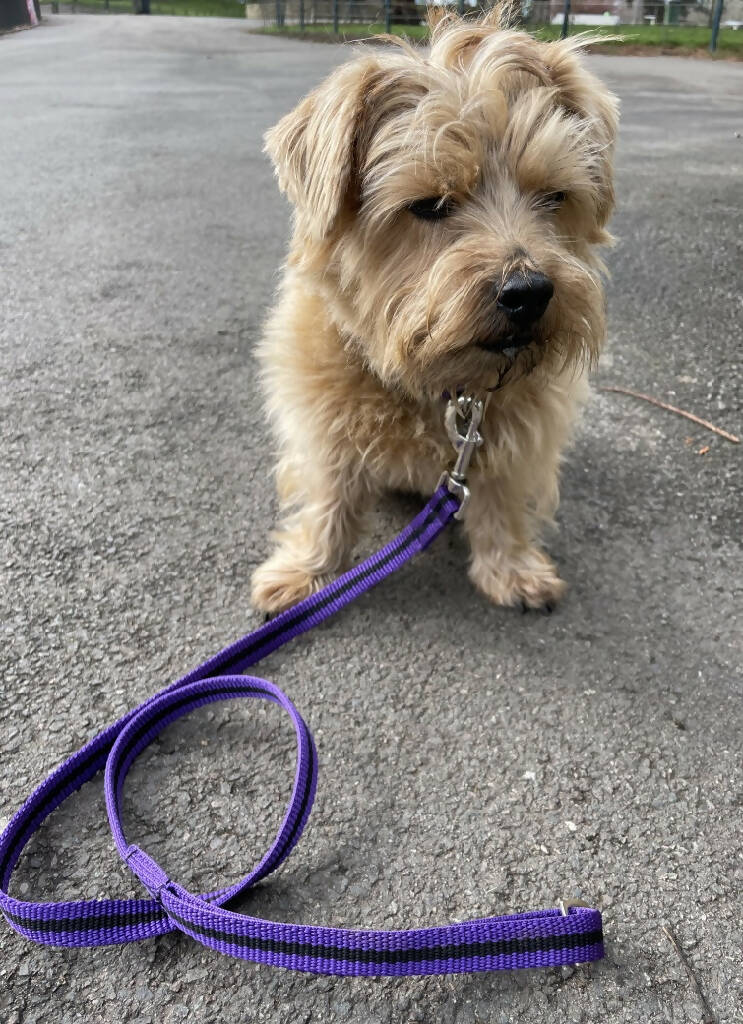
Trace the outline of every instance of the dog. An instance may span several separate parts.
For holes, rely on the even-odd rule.
[[[277,548],[252,577],[252,605],[273,614],[306,597],[347,566],[369,502],[384,489],[432,493],[454,454],[442,422],[445,394],[490,395],[481,430],[484,440],[469,471],[470,498],[463,521],[471,552],[469,575],[476,587],[496,605],[552,609],[565,587],[539,538],[557,509],[560,462],[588,389],[587,372],[596,362],[605,333],[602,248],[612,241],[606,226],[614,206],[613,153],[618,124],[618,101],[580,62],[586,36],[547,43],[503,25],[502,15],[493,11],[477,22],[447,15],[434,26],[428,53],[404,43],[361,54],[339,68],[266,134],[266,148],[293,209],[293,235],[282,283],[258,350],[268,413],[278,439],[277,488],[285,516],[274,536]]]

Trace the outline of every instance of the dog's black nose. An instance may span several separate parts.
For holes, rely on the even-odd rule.
[[[508,275],[498,295],[497,304],[506,314],[511,321],[521,327],[529,326],[542,316],[553,295],[554,288],[550,279],[540,272],[531,270],[517,270]]]

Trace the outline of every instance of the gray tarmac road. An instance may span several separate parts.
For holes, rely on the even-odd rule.
[[[235,962],[173,935],[133,947],[72,951],[36,947],[0,928],[0,1021],[4,1024],[351,1021],[360,1023],[701,1022],[702,1006],[661,926],[672,925],[719,1024],[743,1020],[741,893],[741,660],[741,448],[632,398],[598,393],[565,470],[559,530],[549,544],[572,588],[552,618],[490,608],[466,582],[464,542],[452,533],[405,571],[316,633],[271,658],[263,667],[304,712],[319,744],[322,776],[313,819],[292,858],[244,903],[245,911],[275,919],[365,927],[410,927],[555,904],[560,894],[582,895],[605,910],[607,960],[589,969],[383,981],[323,979]],[[7,820],[29,788],[101,726],[257,622],[248,605],[250,571],[266,552],[276,504],[270,480],[271,452],[257,394],[252,350],[285,247],[289,215],[261,151],[261,133],[346,53],[340,48],[255,37],[237,22],[60,16],[37,30],[0,39],[0,396],[1,816]],[[609,345],[598,381],[651,391],[741,433],[743,66],[668,58],[591,58],[624,101]],[[292,775],[293,735],[277,709],[206,709],[172,728],[136,768],[125,799],[131,836],[161,858],[174,876],[203,889],[237,877],[261,856],[282,814]],[[93,784],[54,817],[30,848],[11,884],[15,896],[39,899],[141,894],[113,853],[99,785]],[[381,504],[364,550],[389,537],[418,507],[413,499]]]

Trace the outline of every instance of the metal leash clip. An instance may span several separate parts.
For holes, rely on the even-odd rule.
[[[483,438],[479,430],[489,399],[489,395],[482,399],[466,395],[460,395],[448,400],[444,416],[445,428],[458,456],[452,469],[443,473],[439,480],[437,487],[446,486],[447,490],[457,498],[460,506],[454,517],[461,520],[471,493],[465,483],[467,470],[474,451],[483,444]],[[461,421],[463,429],[459,429]]]

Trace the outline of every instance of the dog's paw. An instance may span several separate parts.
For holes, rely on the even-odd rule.
[[[470,569],[470,577],[479,590],[496,605],[522,607],[523,611],[540,609],[551,612],[566,590],[566,584],[558,575],[555,566],[542,552],[534,547],[509,563],[501,555],[491,560],[480,557],[475,558]]]
[[[314,575],[299,567],[287,565],[278,552],[256,569],[252,578],[251,602],[254,609],[271,614],[280,612],[294,605],[322,587],[325,582],[324,578]]]

